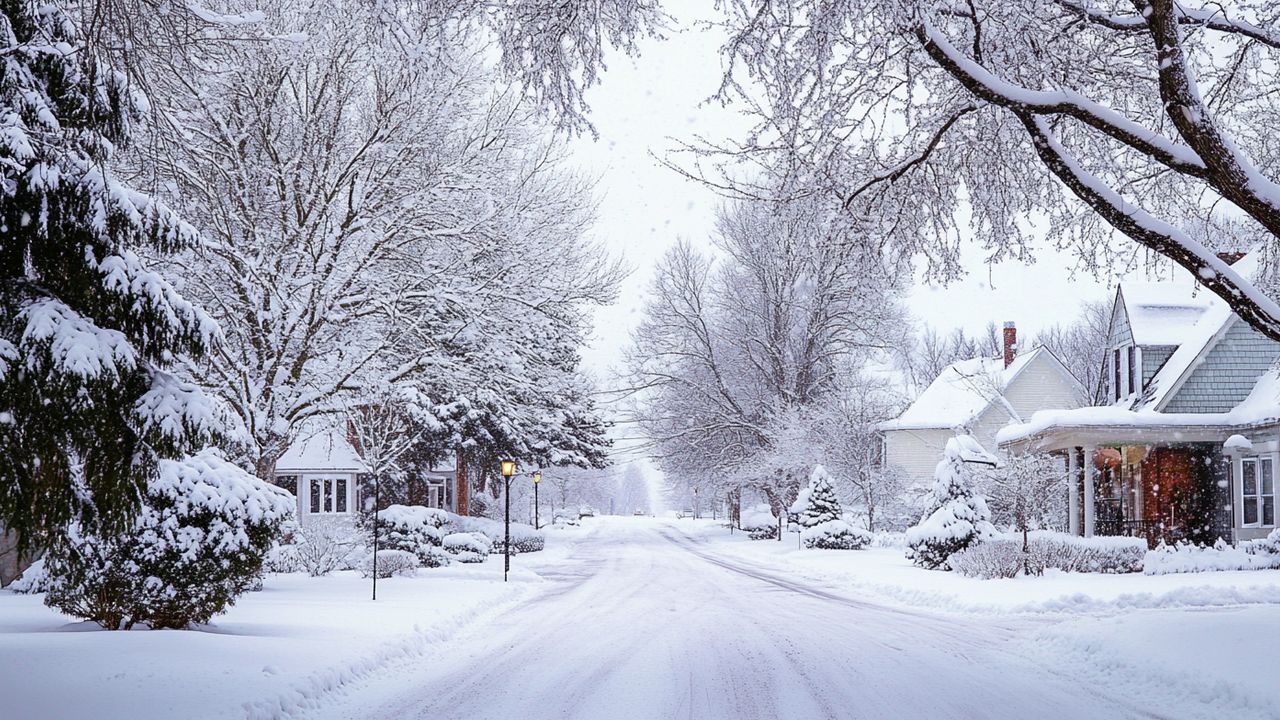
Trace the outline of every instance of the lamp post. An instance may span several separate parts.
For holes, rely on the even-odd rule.
[[[534,495],[535,529],[536,530],[540,529],[538,499],[538,490],[542,475],[541,471],[536,471],[533,473]]]
[[[507,460],[501,462],[501,472],[504,478],[504,495],[505,501],[504,524],[504,582],[506,582],[510,566],[510,502],[511,478],[515,475],[516,462]]]
[[[694,508],[693,506],[694,514],[694,518],[699,519],[700,517],[698,499],[699,490],[697,486],[694,486],[692,490]]]

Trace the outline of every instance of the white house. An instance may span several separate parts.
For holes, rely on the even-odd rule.
[[[1008,423],[1025,421],[1038,410],[1080,407],[1083,391],[1079,382],[1053,353],[1043,346],[1038,346],[1025,353],[1017,354],[1016,331],[1012,323],[1006,323],[1004,330],[1004,352],[1002,357],[968,359],[949,365],[898,418],[880,424],[884,437],[884,463],[905,473],[912,487],[927,487],[931,481],[948,439],[955,436],[957,428],[964,428],[989,452],[997,451],[996,432]]]
[[[300,523],[305,524],[324,518],[339,522],[353,519],[361,503],[360,480],[369,472],[359,453],[338,429],[321,429],[302,434],[276,463],[275,482],[294,494],[297,499],[297,516]],[[392,501],[443,509],[457,513],[456,467],[451,453],[448,460],[434,464],[424,472],[418,472],[409,478],[406,496],[401,498],[384,498],[384,504]]]
[[[366,467],[355,450],[342,433],[336,430],[321,430],[307,434],[295,441],[276,463],[275,474],[276,484],[294,493],[298,501],[297,515],[300,523],[304,525],[320,517],[344,520],[352,518],[359,504],[358,477],[366,472]]]

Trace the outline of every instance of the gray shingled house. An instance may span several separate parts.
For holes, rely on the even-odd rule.
[[[1124,283],[1117,291],[1112,310],[1108,346],[1105,350],[1103,379],[1096,396],[1101,406],[1037,413],[1027,422],[1006,427],[997,435],[1000,447],[1011,452],[1051,452],[1063,457],[1068,469],[1069,527],[1077,535],[1141,535],[1151,542],[1239,540],[1265,536],[1276,527],[1275,476],[1280,450],[1280,384],[1275,367],[1280,355],[1280,346],[1249,327],[1215,296],[1189,283]],[[1252,271],[1250,257],[1236,265],[1244,274]]]

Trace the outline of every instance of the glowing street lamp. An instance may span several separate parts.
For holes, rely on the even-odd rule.
[[[534,494],[535,526],[535,530],[540,529],[538,511],[538,488],[543,474],[539,471],[533,472]]]
[[[504,517],[505,534],[504,541],[504,582],[506,582],[510,567],[510,501],[511,479],[516,473],[516,461],[504,460],[501,464],[501,471],[504,481],[505,512]]]

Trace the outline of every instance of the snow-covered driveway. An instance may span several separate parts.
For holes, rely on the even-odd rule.
[[[1049,620],[946,616],[882,605],[836,594],[797,580],[752,569],[685,535],[677,523],[610,518],[556,571],[542,573],[553,581],[548,590],[493,622],[475,626],[436,653],[388,668],[374,680],[353,686],[315,715],[324,718],[500,718],[504,720],[643,718],[1138,718],[1210,716],[1211,707],[1151,712],[1011,651],[1019,637]]]

